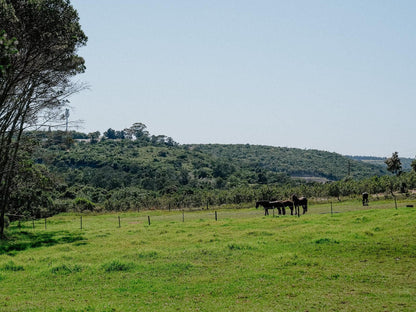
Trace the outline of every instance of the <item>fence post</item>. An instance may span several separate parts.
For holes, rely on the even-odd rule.
[[[150,226],[151,225],[150,216],[148,216],[148,225]]]
[[[184,209],[182,212],[182,220],[184,223]]]
[[[217,211],[215,211],[215,221],[219,220],[218,219]]]
[[[82,231],[82,214],[80,217],[80,228]]]
[[[120,216],[118,216],[119,229],[121,227],[121,223]]]
[[[331,216],[333,216],[333,209],[332,200],[331,203]]]
[[[206,204],[206,209],[209,210],[209,205],[208,200]]]
[[[45,230],[47,229],[47,219],[45,216],[44,222]]]
[[[394,197],[395,205],[395,209],[397,209],[397,201],[395,195]]]

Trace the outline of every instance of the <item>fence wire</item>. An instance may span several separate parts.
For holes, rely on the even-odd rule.
[[[260,208],[222,209],[219,206],[218,209],[203,209],[199,210],[195,209],[165,211],[159,210],[142,210],[138,212],[125,212],[106,214],[67,214],[59,215],[49,218],[34,220],[22,220],[13,222],[10,227],[17,227],[23,229],[36,229],[70,231],[75,229],[110,228],[123,227],[136,224],[140,224],[150,226],[156,223],[174,223],[200,220],[201,221],[208,221],[212,220],[221,221],[233,219],[271,218],[275,217],[290,218],[299,218],[295,215],[291,215],[290,209],[286,209],[286,215],[279,215],[277,209],[269,209],[269,216],[265,216],[264,209]],[[298,216],[301,218],[317,214],[337,214],[354,211],[374,209],[399,209],[405,207],[411,207],[415,206],[416,200],[402,200],[398,202],[390,201],[370,202],[369,206],[364,206],[359,202],[347,202],[329,201],[322,203],[309,205],[307,214]]]

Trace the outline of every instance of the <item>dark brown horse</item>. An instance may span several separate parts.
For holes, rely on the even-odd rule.
[[[272,206],[272,208],[276,208],[278,209],[278,213],[279,215],[284,214],[285,214],[285,207],[283,203],[283,201],[276,200],[278,201],[271,201],[270,203]]]
[[[302,206],[303,210],[303,214],[305,214],[307,211],[307,199],[306,197],[302,197],[298,198],[296,194],[293,194],[292,196],[292,200],[294,204],[295,212],[295,214],[299,216],[300,212],[299,211],[299,206]]]
[[[279,201],[273,201],[261,200],[256,202],[256,208],[260,207],[258,206],[263,206],[265,212],[265,216],[269,215],[269,214],[268,210],[271,209],[277,208],[280,215],[281,213],[281,209],[282,207]]]
[[[368,206],[369,200],[369,194],[366,192],[365,191],[362,195],[362,202],[363,206]]]
[[[294,204],[293,201],[289,200],[283,200],[285,201],[281,201],[281,202],[283,206],[282,211],[283,211],[283,215],[287,214],[286,213],[285,207],[286,209],[286,207],[290,208],[291,212],[291,215],[293,215]]]

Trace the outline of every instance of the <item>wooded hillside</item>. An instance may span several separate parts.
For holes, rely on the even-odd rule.
[[[291,177],[306,178],[311,180],[330,181],[340,180],[348,176],[357,179],[365,178],[376,175],[383,175],[387,173],[384,166],[380,164],[375,165],[351,159],[340,154],[316,150],[310,150],[294,148],[253,145],[232,145],[207,144],[203,145],[192,145],[193,149],[225,159],[230,162],[236,162],[253,170],[260,170],[283,173]]]
[[[389,174],[384,166],[365,163],[339,154],[321,151],[268,146],[204,144],[182,145],[165,136],[151,136],[145,129],[144,125],[139,123],[124,131],[106,131],[100,139],[98,133],[85,134],[76,132],[49,131],[25,133],[28,141],[39,142],[31,160],[23,161],[17,190],[13,195],[10,213],[17,215],[28,215],[39,217],[66,211],[83,211],[124,210],[156,207],[163,209],[229,204],[251,203],[260,199],[271,200],[288,198],[295,193],[310,197],[326,197],[355,196],[365,191],[374,194],[399,190],[404,192],[408,189],[416,187],[416,176],[414,172],[404,173],[399,177]]]
[[[71,185],[77,184],[93,186],[109,190],[124,187],[136,186],[142,189],[166,193],[173,192],[182,187],[223,189],[244,185],[269,184],[285,184],[293,182],[293,178],[301,178],[311,181],[336,181],[347,177],[356,179],[360,179],[388,174],[383,166],[370,164],[348,158],[339,154],[315,150],[251,145],[226,145],[214,144],[184,145],[126,139],[105,139],[92,143],[72,139],[68,147],[60,141],[54,133],[43,139],[43,144],[36,156],[36,162],[47,166],[51,171],[64,178],[65,182]]]

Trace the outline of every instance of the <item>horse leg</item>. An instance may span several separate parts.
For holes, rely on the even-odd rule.
[[[282,211],[283,215],[286,215],[286,212],[285,207],[282,207]]]
[[[279,207],[277,207],[278,211],[278,214],[281,215],[282,213],[281,208]]]

